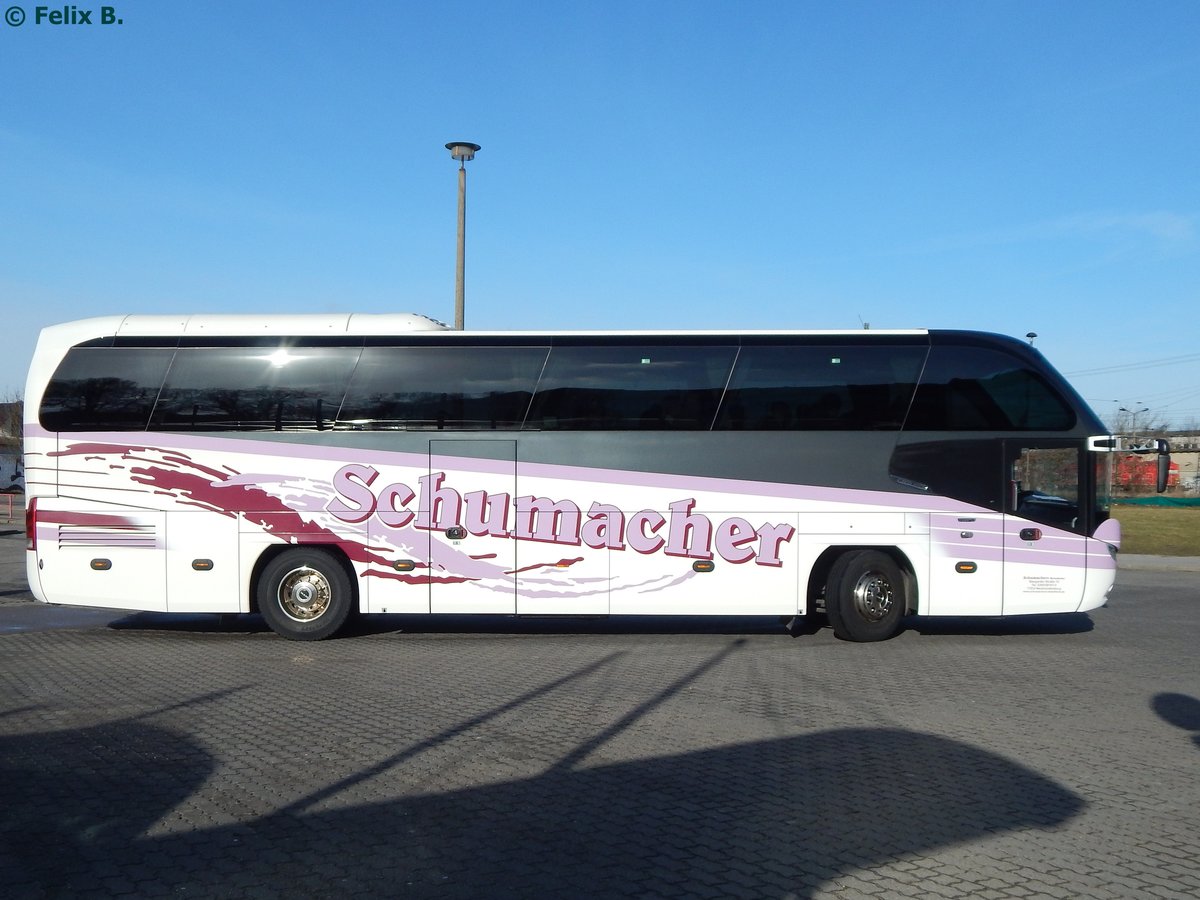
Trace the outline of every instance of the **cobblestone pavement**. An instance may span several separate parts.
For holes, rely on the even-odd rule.
[[[20,534],[0,535],[0,876],[5,897],[570,897],[1194,897],[1200,894],[1200,602],[1192,573],[1125,571],[1110,606],[1091,614],[1004,622],[913,622],[899,638],[877,646],[841,643],[827,631],[790,637],[772,620],[552,620],[397,618],[366,620],[353,637],[309,645],[281,641],[253,618],[169,617],[42,608],[24,592]]]

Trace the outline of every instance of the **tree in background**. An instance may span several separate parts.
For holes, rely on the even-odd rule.
[[[1152,438],[1163,437],[1172,431],[1169,422],[1154,420],[1161,414],[1148,408],[1122,408],[1115,411],[1109,424],[1113,434],[1125,436],[1132,443]]]
[[[4,463],[0,469],[4,476],[0,480],[0,490],[19,489],[23,483],[22,472],[23,437],[22,427],[23,419],[23,403],[20,396],[11,396],[0,402],[0,462]]]

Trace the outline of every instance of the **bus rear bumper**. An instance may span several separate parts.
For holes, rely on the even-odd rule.
[[[26,575],[30,591],[33,595],[35,600],[41,603],[50,603],[42,588],[40,577],[38,556],[36,551],[26,550]]]

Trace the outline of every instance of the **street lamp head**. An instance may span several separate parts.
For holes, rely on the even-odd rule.
[[[475,153],[481,149],[480,145],[471,142],[456,141],[445,144],[446,148],[450,151],[453,158],[462,164],[473,159]]]

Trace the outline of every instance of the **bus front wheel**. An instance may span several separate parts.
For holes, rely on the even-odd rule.
[[[826,613],[837,637],[846,641],[865,642],[885,640],[895,635],[906,612],[905,582],[901,569],[888,554],[874,550],[860,550],[843,554],[832,566],[826,586]]]
[[[351,612],[353,601],[351,580],[344,567],[329,552],[319,549],[297,548],[284,551],[266,564],[259,578],[256,598],[259,612],[272,630],[288,639],[310,641],[330,637],[342,627]]]

